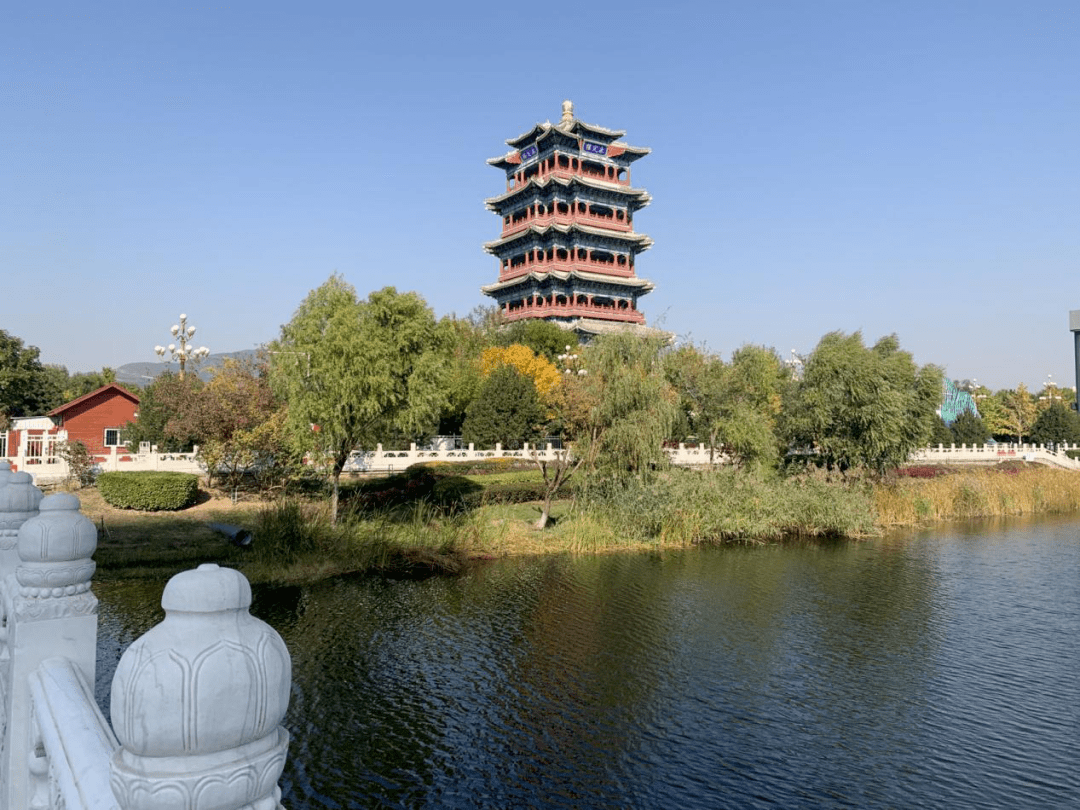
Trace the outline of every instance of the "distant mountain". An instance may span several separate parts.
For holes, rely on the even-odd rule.
[[[170,370],[175,373],[179,371],[179,364],[175,362],[137,362],[125,364],[115,369],[117,382],[145,386],[161,374]],[[241,351],[211,354],[194,366],[187,365],[187,373],[195,373],[206,382],[211,377],[210,370],[221,366],[226,359],[246,360],[255,358],[259,352],[255,348]]]

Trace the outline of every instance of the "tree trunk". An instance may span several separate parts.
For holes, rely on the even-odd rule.
[[[330,508],[330,518],[332,524],[336,524],[338,517],[339,491],[339,481],[342,467],[335,463],[332,474],[332,490]]]
[[[549,521],[553,493],[549,487],[541,513],[534,526],[535,529],[540,530],[545,529]]]

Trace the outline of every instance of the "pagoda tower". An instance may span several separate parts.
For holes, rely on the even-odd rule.
[[[483,293],[496,299],[506,322],[535,318],[552,320],[585,336],[620,329],[643,329],[646,317],[638,308],[638,298],[654,289],[654,284],[635,275],[636,255],[652,246],[652,239],[633,230],[634,214],[652,200],[646,190],[631,188],[631,164],[652,150],[620,142],[625,133],[576,120],[571,101],[564,101],[560,122],[538,124],[524,134],[506,141],[513,151],[486,162],[506,172],[506,192],[485,201],[487,208],[502,217],[501,237],[483,245],[499,262],[498,282],[481,287]]]

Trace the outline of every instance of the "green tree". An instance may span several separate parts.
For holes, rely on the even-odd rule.
[[[554,363],[559,354],[577,352],[579,345],[578,337],[575,333],[549,321],[537,319],[524,319],[500,328],[495,332],[495,345],[506,347],[516,344],[526,345],[537,354]]]
[[[805,362],[802,379],[793,389],[784,411],[789,439],[794,445],[811,448],[829,468],[868,467],[880,473],[904,462],[912,451],[928,443],[941,399],[944,372],[934,365],[917,366],[910,353],[900,350],[896,335],[881,338],[871,349],[866,347],[859,332],[850,335],[835,332],[825,335]]]
[[[449,371],[447,378],[446,401],[439,418],[438,432],[443,435],[455,435],[461,433],[467,409],[477,395],[484,380],[480,360],[482,351],[491,345],[491,331],[477,319],[444,318],[439,325],[447,337]]]
[[[949,446],[955,442],[954,433],[947,424],[939,417],[934,423],[932,429],[928,442],[932,446],[940,445]]]
[[[196,375],[187,375],[182,379],[176,374],[166,371],[139,392],[139,409],[137,419],[125,425],[124,438],[128,447],[135,450],[144,442],[157,447],[160,452],[189,452],[200,440],[199,431],[191,425],[198,410],[197,397],[203,385]]]
[[[517,449],[527,440],[536,434],[537,427],[544,419],[544,410],[540,402],[534,382],[511,365],[502,365],[495,368],[482,384],[478,394],[468,408],[462,435],[463,441],[485,448],[501,443],[504,448]]]
[[[166,433],[179,437],[193,437],[198,446],[199,457],[207,470],[209,482],[219,473],[224,475],[229,485],[236,486],[247,471],[258,462],[249,438],[250,433],[271,417],[278,407],[264,373],[253,363],[226,359],[222,366],[212,369],[211,379],[174,411],[167,424]],[[192,375],[185,375],[183,382],[187,384]]]
[[[780,444],[777,435],[777,423],[783,397],[791,381],[790,370],[773,349],[745,344],[733,353],[726,377],[726,403],[721,435],[725,452],[738,464],[773,466],[778,461]]]
[[[1036,419],[1036,403],[1022,382],[1016,389],[999,392],[998,398],[1001,402],[1003,425],[1010,436],[1015,436],[1017,443],[1023,443],[1023,437],[1029,433]]]
[[[662,361],[665,377],[678,396],[678,424],[684,427],[686,433],[678,438],[684,439],[693,436],[708,445],[712,454],[719,447],[720,434],[724,413],[727,371],[721,358],[692,345],[685,345],[665,354]]]
[[[973,393],[980,416],[992,436],[996,438],[1008,438],[1008,427],[1002,397],[1003,392],[992,393],[987,387],[980,386]]]
[[[664,357],[665,374],[678,395],[684,424],[713,451],[719,448],[738,465],[774,465],[780,456],[776,427],[783,392],[790,380],[790,373],[773,350],[747,344],[733,354],[730,364],[724,364],[720,358],[695,347],[685,346],[668,353]]]
[[[583,412],[570,414],[575,452],[580,451],[590,473],[611,477],[645,474],[668,463],[662,444],[671,434],[677,411],[677,394],[664,377],[661,358],[665,343],[661,339],[625,333],[616,333],[599,339],[584,350],[583,357],[585,374],[579,380],[582,395],[578,404]]]
[[[975,446],[985,444],[991,434],[983,419],[970,411],[962,411],[951,426],[952,442],[959,445]]]
[[[367,300],[358,300],[354,289],[336,274],[305,298],[289,323],[282,327],[280,338],[270,347],[272,362],[271,382],[276,393],[286,402],[293,435],[311,442],[312,449],[326,458],[332,483],[331,514],[336,521],[340,475],[351,452],[360,445],[372,446],[394,432],[417,437],[433,428],[446,400],[447,362],[447,333],[439,328],[431,310],[417,293],[398,293],[392,286],[370,294]]]
[[[53,401],[56,397],[54,373],[50,373],[40,361],[38,347],[25,346],[21,339],[0,329],[0,413],[10,418],[45,414],[54,407]]]
[[[1054,401],[1050,406],[1043,409],[1039,414],[1032,426],[1030,436],[1033,442],[1039,444],[1062,443],[1075,443],[1080,442],[1080,415],[1070,409],[1059,401]]]

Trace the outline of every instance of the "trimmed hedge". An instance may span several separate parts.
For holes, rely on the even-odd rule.
[[[152,472],[105,472],[97,477],[97,486],[104,500],[114,507],[148,511],[173,511],[181,509],[195,502],[198,489],[198,475],[174,472]]]

